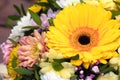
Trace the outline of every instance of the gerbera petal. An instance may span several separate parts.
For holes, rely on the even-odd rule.
[[[101,25],[105,22],[109,20],[111,17],[111,13],[108,11],[103,10],[103,8],[99,7],[101,6],[96,7],[88,5],[83,5],[85,4],[81,5],[78,5],[78,6],[80,10],[79,19],[80,23],[79,21],[80,25],[78,25],[83,27],[84,25],[84,27],[88,26],[89,27],[96,28]],[[97,15],[98,14],[100,15]]]
[[[90,64],[91,63],[83,63],[83,65],[87,70],[88,68]]]
[[[108,62],[104,59],[100,59],[99,61],[104,64],[106,64]]]
[[[71,63],[74,65],[78,66],[82,64],[82,60],[71,60]]]
[[[99,52],[111,51],[115,51],[118,47],[119,46],[118,42],[115,42],[101,46],[99,46],[92,48],[92,52],[98,52],[101,51]]]
[[[120,29],[120,25],[117,21],[113,20],[108,21],[105,25],[102,25],[104,26],[99,29],[99,34],[100,32],[99,36],[100,42],[99,40],[99,45],[102,45],[113,41],[117,38],[120,37],[120,32],[119,27]]]
[[[105,59],[109,59],[113,57],[117,57],[118,55],[118,53],[116,52],[109,51],[101,53],[105,55],[103,56]],[[109,55],[108,56],[108,54],[109,54]]]

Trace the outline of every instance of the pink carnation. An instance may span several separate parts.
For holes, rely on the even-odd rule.
[[[11,52],[12,50],[13,44],[11,42],[7,41],[3,43],[2,43],[1,47],[3,55],[3,63],[7,65],[8,64],[8,60]]]
[[[45,38],[45,33],[43,33],[40,35],[36,29],[33,34],[35,36],[25,36],[20,39],[20,41],[19,41],[21,46],[19,48],[18,52],[20,63],[19,65],[25,67],[30,67],[28,68],[33,67],[33,65],[37,63],[39,58],[39,55],[43,56],[42,55],[46,50],[47,52],[47,47],[45,46],[45,42],[46,36]]]

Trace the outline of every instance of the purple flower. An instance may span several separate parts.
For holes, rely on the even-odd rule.
[[[49,9],[46,16],[46,14],[41,14],[41,17],[40,18],[42,22],[41,26],[45,28],[49,27],[50,26],[49,21],[49,19],[51,19],[55,18],[59,11],[53,12],[53,10],[51,9]]]
[[[40,16],[42,22],[41,26],[44,27],[48,27],[50,25],[48,19],[49,21],[49,19],[46,14],[41,14],[41,18]]]
[[[91,76],[87,76],[85,80],[91,80],[96,76],[93,74],[89,75]]]
[[[98,66],[94,66],[92,67],[92,71],[94,71],[96,73],[100,72],[99,71],[99,70]]]
[[[4,64],[8,64],[8,60],[11,52],[12,51],[12,47],[15,45],[11,43],[12,42],[7,41],[1,44],[2,53],[5,55],[3,55],[3,59],[4,63],[3,61]]]
[[[50,8],[47,13],[49,19],[50,18],[55,18],[59,11],[53,12],[52,8],[51,10]]]

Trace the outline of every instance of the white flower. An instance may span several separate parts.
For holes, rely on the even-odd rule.
[[[80,3],[80,0],[56,0],[56,3],[62,8],[67,7],[71,5],[75,5],[74,6],[78,3]]]
[[[68,80],[70,79],[66,79],[62,78],[58,75],[53,72],[49,72],[45,73],[45,74],[40,76],[41,80]]]
[[[9,38],[14,39],[12,40],[18,41],[19,37],[25,36],[24,35],[24,31],[28,31],[29,29],[24,28],[23,30],[23,27],[28,26],[36,26],[33,21],[32,22],[31,16],[28,12],[27,15],[22,17],[20,21],[18,21],[16,27],[15,25],[11,31],[11,35],[10,33]]]
[[[118,75],[117,75],[112,72],[110,72],[108,73],[103,76],[99,76],[97,80],[118,80]]]

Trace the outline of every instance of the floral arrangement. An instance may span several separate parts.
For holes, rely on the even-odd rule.
[[[120,0],[39,0],[32,6],[27,9],[26,13],[22,5],[22,12],[20,8],[15,5],[14,6],[20,15],[15,17],[9,17],[15,19],[19,19],[16,24],[11,31],[11,33],[8,38],[1,46],[2,51],[4,55],[3,57],[4,63],[7,67],[8,73],[10,76],[10,80],[119,80],[120,78]],[[23,16],[21,15],[23,11]]]

